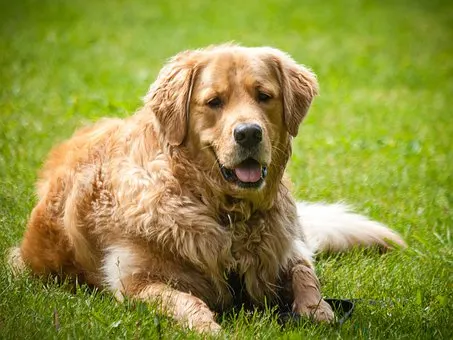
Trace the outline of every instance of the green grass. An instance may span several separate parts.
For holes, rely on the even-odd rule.
[[[451,232],[453,217],[453,8],[450,1],[396,0],[373,1],[341,0],[327,2],[298,0],[202,1],[107,1],[19,0],[0,3],[0,252],[19,242],[35,200],[33,187],[37,171],[51,146],[69,136],[76,127],[103,116],[126,116],[134,111],[165,59],[180,50],[233,40],[249,45],[271,45],[289,52],[299,61],[312,67],[319,77],[321,92],[297,138],[289,171],[295,184],[294,191],[298,198],[313,201],[346,201],[356,206],[358,210],[388,224],[403,234],[409,245],[407,250],[384,254],[358,251],[319,259],[317,266],[325,295],[331,297],[374,299],[379,303],[359,302],[353,317],[341,327],[305,323],[280,330],[270,313],[232,316],[222,321],[224,338],[298,339],[307,338],[364,338],[453,339],[453,243]],[[108,293],[90,292],[81,287],[74,293],[55,283],[43,283],[27,276],[15,280],[2,264],[0,270],[0,338],[198,338],[158,314],[149,306],[131,301],[119,305]]]

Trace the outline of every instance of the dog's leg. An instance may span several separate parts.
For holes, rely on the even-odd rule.
[[[167,315],[173,318],[182,324],[200,332],[207,332],[211,333],[220,330],[220,326],[215,322],[213,313],[203,301],[195,296],[181,291],[171,287],[163,282],[153,278],[152,271],[152,260],[149,264],[146,254],[149,256],[147,248],[141,249],[135,244],[118,244],[107,249],[102,268],[103,280],[106,285],[115,295],[120,300],[125,296],[134,299],[139,299],[161,307],[163,312]],[[172,272],[170,264],[167,269]]]
[[[188,293],[181,292],[162,283],[144,283],[140,276],[135,275],[123,281],[123,294],[127,296],[151,303],[161,307],[163,312],[182,324],[183,325],[202,333],[217,333],[221,328],[215,321],[214,314],[202,300]]]
[[[313,267],[312,254],[304,242],[297,240],[293,243],[293,253],[290,260],[285,269],[281,274],[282,292],[283,302],[286,309],[292,303],[292,309],[295,313],[312,318],[316,321],[325,321],[329,322],[333,320],[334,316],[332,309],[322,298],[320,291],[320,284]]]
[[[300,262],[293,266],[291,270],[293,298],[293,306],[292,304],[293,311],[301,315],[307,316],[317,321],[325,321],[329,322],[333,320],[334,316],[333,312],[330,306],[322,299],[320,291],[320,284],[312,267]]]
[[[8,257],[9,263],[15,273],[22,271],[25,267],[29,267],[34,274],[45,276],[49,274],[71,273],[75,272],[72,263],[72,251],[67,236],[63,227],[58,223],[58,219],[54,214],[53,209],[50,208],[45,200],[41,200],[33,210],[20,248],[15,248],[11,249]]]

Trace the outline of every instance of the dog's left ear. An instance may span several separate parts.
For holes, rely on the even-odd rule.
[[[187,132],[189,111],[191,97],[195,74],[195,65],[196,61],[194,55],[196,51],[186,51],[178,54],[169,60],[169,61],[161,70],[156,80],[151,86],[147,94],[144,99],[145,103],[155,115],[160,125],[160,132],[165,138],[170,145],[175,146],[182,144],[185,138]]]
[[[296,63],[290,56],[279,50],[268,48],[267,51],[270,55],[271,61],[276,67],[279,78],[282,91],[284,114],[284,119],[286,127],[290,135],[296,136],[298,132],[300,124],[307,113],[313,99],[318,93],[318,83],[315,74],[305,66]]]

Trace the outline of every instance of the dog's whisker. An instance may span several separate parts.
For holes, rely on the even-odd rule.
[[[277,152],[277,154],[282,155],[280,154],[285,154],[289,151],[285,150],[284,150],[275,145],[272,145],[272,150],[278,151]]]
[[[211,145],[207,145],[202,147],[198,150],[202,151],[213,147]]]
[[[217,167],[217,162],[214,162],[211,167],[209,172],[212,173],[214,172],[216,167]]]

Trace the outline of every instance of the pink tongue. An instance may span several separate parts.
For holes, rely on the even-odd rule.
[[[242,182],[249,183],[253,183],[258,182],[261,178],[261,167],[257,165],[256,166],[242,167],[235,168],[234,171],[238,179]]]

